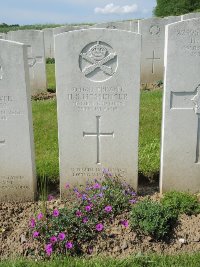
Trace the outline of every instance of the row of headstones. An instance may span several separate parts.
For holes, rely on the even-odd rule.
[[[74,185],[84,184],[89,179],[101,177],[103,167],[114,175],[119,175],[137,190],[138,182],[138,142],[139,120],[140,72],[141,38],[140,34],[117,30],[103,29],[90,29],[83,31],[73,31],[55,36],[55,45],[58,121],[60,174],[61,196],[65,195],[65,182]],[[166,26],[165,65],[165,80],[163,110],[161,161],[160,184],[161,192],[176,190],[195,192],[200,191],[200,42],[200,19],[191,19]],[[30,93],[29,83],[27,49],[26,45],[6,40],[0,40],[0,201],[6,201],[33,200],[36,192],[36,180]]]
[[[154,84],[163,80],[164,64],[164,46],[165,26],[171,23],[196,17],[200,17],[200,13],[193,13],[180,16],[174,16],[161,19],[155,18],[140,20],[136,20],[120,22],[115,22],[96,24],[90,28],[105,28],[125,30],[142,34],[141,72],[141,84],[145,85],[148,84]],[[70,31],[89,28],[88,25],[75,26],[67,25],[61,27],[51,28],[47,28],[42,31],[29,30],[17,31],[12,31],[7,34],[0,34],[0,38],[24,43],[29,45],[28,51],[31,88],[31,94],[34,95],[41,92],[45,92],[47,88],[46,69],[45,58],[54,58],[54,36],[58,34]]]

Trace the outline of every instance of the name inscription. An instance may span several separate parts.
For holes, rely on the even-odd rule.
[[[0,120],[8,120],[9,116],[12,116],[23,115],[23,113],[20,109],[12,108],[11,106],[14,102],[14,98],[11,96],[0,96]]]

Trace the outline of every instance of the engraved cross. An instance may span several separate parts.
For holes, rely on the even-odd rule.
[[[153,49],[153,56],[151,58],[147,58],[148,60],[152,60],[152,74],[154,74],[155,70],[155,60],[160,60],[160,58],[155,57],[155,52]]]
[[[34,67],[35,65],[43,62],[43,57],[41,56],[32,56],[32,48],[30,47],[28,47],[29,53],[27,53],[31,56],[28,57],[28,62],[29,68],[31,68],[33,72],[33,79],[34,77]]]
[[[197,137],[196,152],[196,156],[195,163],[200,163],[200,83],[197,88],[196,88],[194,92],[171,92],[171,99],[170,108],[173,109],[189,109],[187,110],[193,109],[195,112],[196,113],[198,122],[197,123]]]
[[[114,137],[114,132],[109,133],[105,133],[100,131],[100,120],[101,116],[96,116],[96,128],[97,128],[96,132],[83,132],[83,137],[92,136],[96,137],[97,139],[97,161],[96,163],[98,164],[102,163],[100,161],[100,138],[103,137]]]

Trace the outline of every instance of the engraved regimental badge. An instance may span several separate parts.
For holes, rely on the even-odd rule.
[[[79,57],[79,65],[80,69],[85,76],[86,77],[91,80],[96,82],[105,81],[109,79],[113,76],[117,69],[117,56],[112,47],[104,42],[98,41],[97,42],[91,43],[85,46],[81,52],[81,53]]]

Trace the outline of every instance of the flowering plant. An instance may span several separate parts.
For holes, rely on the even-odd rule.
[[[104,170],[104,178],[99,180],[94,179],[94,181],[88,182],[85,187],[79,187],[82,189],[74,188],[70,188],[70,184],[67,184],[66,188],[75,198],[74,204],[70,207],[58,208],[52,210],[48,210],[46,216],[45,216],[40,212],[36,217],[31,219],[29,226],[33,238],[35,238],[44,245],[44,250],[47,256],[51,256],[53,252],[58,253],[62,253],[79,254],[87,251],[91,254],[91,248],[96,239],[97,235],[106,235],[104,230],[109,223],[112,222],[115,216],[121,214],[130,210],[132,205],[137,202],[137,197],[135,192],[128,184],[121,182],[118,177],[113,177],[108,171]],[[127,227],[128,223],[127,221],[122,221],[122,225]]]

